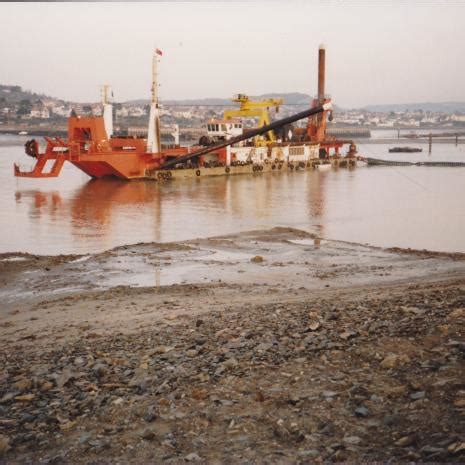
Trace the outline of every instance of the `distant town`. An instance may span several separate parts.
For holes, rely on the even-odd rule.
[[[336,106],[333,120],[328,127],[336,128],[397,129],[435,128],[454,129],[465,129],[465,103],[427,103],[407,105],[381,105],[355,109],[344,109]],[[0,133],[25,130],[50,129],[65,131],[67,118],[73,110],[78,116],[101,115],[102,107],[100,102],[83,103],[66,101],[24,90],[19,86],[0,85]],[[179,126],[181,132],[195,137],[205,131],[207,121],[212,118],[221,118],[224,110],[236,106],[231,100],[206,98],[197,100],[169,100],[162,102],[161,121],[167,132],[175,125]],[[139,100],[119,103],[115,99],[114,106],[115,128],[123,132],[138,134],[143,133],[147,125],[149,106],[149,100]],[[254,100],[278,96],[284,98],[284,104],[279,110],[279,117],[284,117],[297,112],[309,105],[313,97],[300,93],[253,95]],[[254,121],[245,121],[245,126],[252,126]],[[271,116],[274,117],[274,110],[270,110]]]

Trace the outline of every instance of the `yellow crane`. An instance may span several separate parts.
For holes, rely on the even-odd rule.
[[[224,113],[224,118],[228,120],[237,117],[253,117],[258,118],[258,127],[262,127],[271,123],[268,111],[270,107],[275,107],[277,113],[279,110],[279,106],[283,104],[284,102],[282,98],[274,99],[273,98],[260,101],[251,101],[248,96],[244,94],[238,94],[233,99],[234,102],[240,103],[240,109],[226,110]],[[271,130],[263,136],[255,136],[255,144],[258,146],[265,146],[276,141],[276,136]]]

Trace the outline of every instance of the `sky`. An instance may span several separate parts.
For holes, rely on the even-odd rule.
[[[112,85],[117,102],[150,97],[152,53],[155,45],[164,52],[159,65],[160,96],[162,100],[213,97],[227,98],[237,93],[256,95],[271,92],[301,92],[314,95],[317,88],[317,56],[320,43],[326,46],[326,90],[338,106],[355,108],[370,104],[465,101],[465,2],[441,1],[428,2],[402,1],[258,1],[118,3],[0,3],[0,84],[15,84],[27,89],[68,100],[86,102],[99,100],[99,87],[106,83]]]

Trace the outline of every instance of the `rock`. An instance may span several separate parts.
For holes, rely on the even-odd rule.
[[[273,344],[271,343],[267,343],[263,342],[256,346],[256,350],[259,351],[267,351],[273,347]]]
[[[315,331],[320,328],[321,325],[320,322],[316,321],[311,323],[310,323],[308,327],[311,331]]]
[[[63,370],[62,374],[58,376],[56,382],[58,387],[61,388],[65,386],[68,382],[76,378],[75,374],[71,370],[67,368]]]
[[[206,399],[209,395],[209,393],[206,389],[198,388],[194,388],[191,393],[193,398],[197,400],[202,400]]]
[[[448,450],[451,454],[455,454],[453,455],[463,452],[465,452],[465,442],[454,442],[456,443],[452,443],[448,448]]]
[[[419,391],[410,395],[410,398],[413,400],[423,399],[425,396],[425,391]]]
[[[85,433],[80,436],[78,441],[80,445],[81,444],[86,444],[91,440],[92,436],[92,434],[90,433]]]
[[[67,431],[73,428],[76,424],[76,422],[74,421],[66,421],[66,422],[60,425],[60,430],[65,431]]]
[[[35,397],[35,394],[29,393],[31,394],[20,395],[15,397],[16,402],[17,401],[24,402],[28,402],[32,401]]]
[[[222,366],[226,369],[231,369],[239,365],[239,364],[236,358],[232,357],[223,362]]]
[[[362,406],[355,409],[355,415],[359,417],[367,417],[371,414],[370,413],[369,409],[363,406]]]
[[[99,378],[100,378],[104,377],[107,373],[108,369],[106,365],[102,363],[96,363],[92,368],[93,373]]]
[[[155,434],[153,430],[149,428],[145,428],[141,434],[141,437],[146,440],[152,440],[155,438]]]
[[[32,380],[27,378],[23,378],[13,383],[12,388],[15,390],[22,392],[27,391],[31,389],[33,384]]]
[[[186,351],[186,355],[191,358],[196,357],[198,355],[198,351],[194,349],[191,349]]]
[[[201,458],[198,454],[194,453],[191,453],[187,455],[183,458],[187,461],[194,462],[199,462],[202,460]]]
[[[151,351],[150,349],[149,355],[155,355],[164,354],[169,352],[175,349],[175,347],[163,345],[162,345],[154,347]]]
[[[16,396],[17,392],[11,392],[4,394],[4,395],[0,400],[0,404],[4,404],[10,402]]]
[[[362,439],[360,437],[356,436],[349,436],[343,438],[343,442],[346,444],[353,445],[357,445],[361,443],[362,441]]]
[[[463,318],[465,317],[465,308],[460,308],[453,310],[449,315],[449,317],[454,319]]]
[[[249,260],[253,263],[262,263],[264,260],[265,259],[261,256],[257,256],[259,255],[253,257]]]
[[[6,436],[2,434],[0,434],[0,457],[11,449],[11,447],[9,443],[9,438]]]
[[[383,419],[382,421],[384,425],[389,427],[392,426],[393,426],[399,422],[401,418],[399,415],[394,414],[392,415],[386,415]]]
[[[391,369],[399,367],[404,365],[410,362],[410,358],[406,355],[389,354],[384,358],[380,364],[380,367],[387,369]]]
[[[84,358],[82,357],[76,357],[73,362],[75,366],[81,366],[85,365],[86,362]]]
[[[337,392],[328,390],[323,390],[325,391],[322,391],[321,395],[326,398],[331,398],[337,396],[338,394]]]
[[[358,334],[356,331],[346,331],[340,334],[339,333],[339,337],[344,340],[346,340],[350,339],[354,337]]]
[[[405,447],[409,446],[414,443],[414,437],[412,436],[404,436],[395,442],[395,444],[396,446]]]
[[[308,449],[310,450],[306,450],[298,451],[298,455],[301,457],[310,457],[315,458],[319,456],[320,456],[320,452],[318,450],[312,449]]]
[[[40,391],[45,392],[47,392],[53,388],[53,383],[49,381],[44,381],[40,386]]]
[[[147,410],[143,417],[146,422],[153,422],[157,417],[158,416],[156,410],[154,406],[150,406]]]

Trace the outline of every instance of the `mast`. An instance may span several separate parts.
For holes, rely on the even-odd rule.
[[[110,93],[111,87],[105,83],[102,88],[102,98],[103,112],[104,126],[107,134],[108,140],[113,134],[113,113],[111,101],[110,97]]]
[[[160,121],[159,112],[158,89],[158,72],[157,68],[158,60],[158,55],[162,55],[158,48],[154,50],[152,65],[152,97],[150,109],[147,143],[147,151],[153,153],[159,153],[161,149],[160,134]]]

